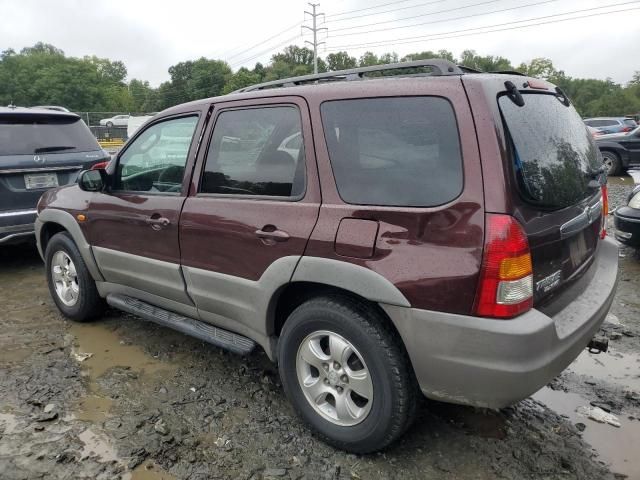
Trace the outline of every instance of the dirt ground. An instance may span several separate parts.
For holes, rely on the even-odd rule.
[[[294,414],[282,391],[275,368],[260,352],[244,358],[227,353],[180,334],[114,311],[92,324],[74,324],[61,317],[50,298],[45,281],[42,262],[32,246],[0,247],[0,479],[68,478],[122,479],[264,479],[268,478],[347,479],[585,479],[640,478],[640,297],[640,256],[628,248],[620,249],[621,278],[614,306],[603,328],[611,338],[610,353],[595,355],[585,352],[559,377],[529,399],[499,412],[424,401],[413,428],[396,445],[381,454],[358,456],[335,450],[313,437]],[[594,405],[610,411],[620,421],[620,427],[598,423],[581,414],[581,408]],[[610,179],[611,207],[623,202],[633,183],[631,176]]]

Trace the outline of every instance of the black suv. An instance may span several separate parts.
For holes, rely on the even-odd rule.
[[[37,203],[44,190],[75,182],[80,171],[94,167],[105,166],[111,156],[100,147],[88,128],[77,114],[37,108],[0,107],[0,245],[33,239]]]

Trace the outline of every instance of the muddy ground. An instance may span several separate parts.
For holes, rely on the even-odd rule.
[[[570,368],[533,397],[500,412],[424,401],[414,426],[402,440],[382,454],[355,456],[334,449],[314,438],[294,414],[284,396],[275,369],[261,352],[242,359],[180,334],[114,311],[91,324],[73,324],[59,315],[46,288],[42,263],[32,246],[0,247],[0,479],[66,478],[187,479],[221,478],[432,479],[583,479],[640,478],[640,297],[640,257],[630,249],[621,248],[621,277],[617,297],[603,330],[612,337],[610,353],[595,355],[584,352]],[[619,419],[620,427],[598,423],[578,413],[591,403],[610,411]],[[623,201],[633,182],[630,176],[610,179],[611,207]]]

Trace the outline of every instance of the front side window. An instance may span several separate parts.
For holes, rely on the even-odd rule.
[[[126,150],[119,159],[115,183],[115,190],[176,194],[180,192],[189,150],[198,119],[197,115],[168,120],[154,124],[141,133]]]
[[[305,181],[305,161],[302,143],[301,121],[298,109],[292,106],[278,106],[224,111],[217,118],[209,148],[201,183],[200,192],[215,194],[248,195],[286,197],[298,197],[304,193]]]
[[[445,99],[438,97],[395,97],[330,101],[322,104],[321,111],[324,130],[334,176],[340,196],[347,203],[386,206],[430,207],[443,204],[456,198],[462,191],[463,180],[462,159],[457,124],[452,105]]]

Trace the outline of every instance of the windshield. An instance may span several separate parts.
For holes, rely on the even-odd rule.
[[[577,112],[572,106],[567,107],[553,94],[523,94],[525,104],[521,108],[506,96],[500,96],[498,102],[513,143],[515,168],[519,183],[526,199],[533,203],[550,208],[561,208],[576,204],[593,193],[595,188],[593,180],[595,174],[602,166],[596,145]]]
[[[51,117],[40,115],[16,115],[12,116],[0,116],[0,156],[44,153],[42,152],[61,153],[95,151],[100,149],[95,138],[81,119],[72,117]]]

